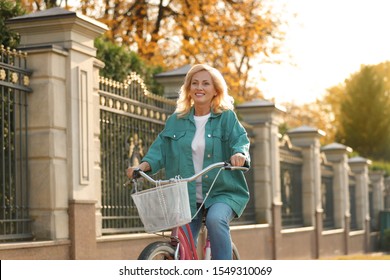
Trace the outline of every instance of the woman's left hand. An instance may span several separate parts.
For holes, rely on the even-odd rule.
[[[241,153],[237,153],[233,155],[230,159],[231,165],[234,166],[244,166],[246,160],[246,156]]]

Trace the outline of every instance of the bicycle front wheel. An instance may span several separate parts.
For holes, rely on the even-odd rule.
[[[148,245],[141,253],[138,258],[138,260],[174,260],[174,257],[175,249],[170,243],[162,241],[158,241]]]
[[[232,245],[232,254],[233,260],[240,260],[240,256],[237,248],[233,242]]]

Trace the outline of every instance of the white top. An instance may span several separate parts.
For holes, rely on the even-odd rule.
[[[196,173],[200,172],[203,168],[203,163],[205,147],[205,126],[210,116],[210,114],[202,116],[194,116],[195,123],[196,127],[196,131],[191,145],[192,149],[192,155],[195,172]],[[203,201],[202,186],[202,176],[199,176],[196,180],[196,199],[199,204]]]

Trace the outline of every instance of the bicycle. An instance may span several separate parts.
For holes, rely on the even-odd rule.
[[[213,169],[220,168],[210,188],[203,201],[202,205],[204,204],[219,174],[223,170],[236,170],[247,171],[248,167],[233,166],[226,162],[219,162],[208,166],[196,174],[188,178],[181,178],[177,177],[166,180],[155,180],[139,169],[134,170],[132,182],[133,186],[132,195],[134,201],[136,205],[143,223],[147,232],[152,233],[163,230],[171,230],[168,241],[158,241],[151,243],[145,247],[139,255],[138,260],[200,260],[189,225],[192,218],[190,213],[188,217],[189,207],[189,203],[187,189],[187,183],[192,181]],[[168,213],[169,217],[162,218],[162,220],[171,220],[161,227],[160,223],[160,219],[151,218],[156,225],[149,226],[148,221],[149,217],[142,216],[144,210],[151,210],[159,207],[144,208],[144,202],[151,197],[160,204],[164,204],[169,197],[162,194],[157,194],[162,190],[164,186],[172,186],[174,190],[185,194],[178,193],[174,194],[183,200],[173,202],[177,204],[184,203],[184,208],[179,207]],[[156,185],[156,187],[145,191],[138,192],[137,187],[137,178],[142,177]],[[203,259],[208,260],[212,259],[210,245],[210,241],[206,232],[206,241],[203,250]],[[232,241],[232,255],[234,260],[240,259],[238,249]],[[145,200],[137,202],[137,192],[147,196]],[[205,219],[202,220],[202,230],[206,230]],[[181,212],[187,212],[187,217],[183,217]],[[164,212],[176,207],[172,207],[161,211]],[[187,229],[188,237],[184,230],[183,225]],[[159,216],[160,212],[152,214]],[[171,190],[166,192],[170,195]]]

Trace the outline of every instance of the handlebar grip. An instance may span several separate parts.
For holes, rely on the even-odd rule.
[[[133,175],[132,177],[133,179],[137,179],[141,177],[140,171],[141,172],[143,171],[139,168],[135,168],[133,171]]]
[[[245,172],[249,170],[249,165],[247,161],[246,160],[243,166],[233,166],[232,167],[231,162],[230,160],[225,162],[223,163],[225,163],[224,168],[226,170],[240,170],[245,171]]]

